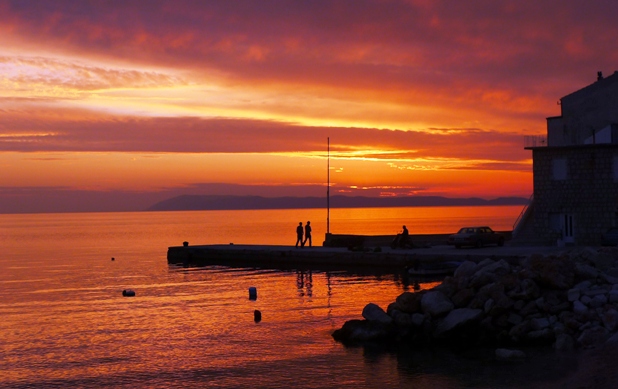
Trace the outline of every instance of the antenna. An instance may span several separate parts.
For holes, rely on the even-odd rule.
[[[330,221],[330,139],[331,138],[327,137],[327,234],[331,233],[330,232],[330,227],[329,229]]]

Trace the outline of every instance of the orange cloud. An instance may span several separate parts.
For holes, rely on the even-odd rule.
[[[0,159],[15,169],[10,179],[0,178],[0,186],[69,185],[71,181],[90,187],[154,187],[161,176],[175,186],[222,181],[259,185],[316,185],[323,182],[324,142],[329,136],[338,190],[355,190],[352,186],[375,188],[374,195],[400,194],[404,191],[450,194],[477,193],[525,193],[530,191],[530,154],[523,149],[522,135],[545,132],[545,117],[560,114],[555,100],[594,81],[597,70],[614,71],[618,54],[607,50],[618,37],[618,26],[613,22],[618,6],[611,2],[476,2],[359,0],[294,2],[240,0],[232,2],[153,1],[113,1],[104,3],[60,0],[47,2],[0,2]],[[102,174],[97,184],[72,158]],[[512,178],[498,188],[487,183],[497,182],[507,170]],[[26,163],[20,158],[24,152],[32,154]]]

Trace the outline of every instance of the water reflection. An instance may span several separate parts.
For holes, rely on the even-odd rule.
[[[301,271],[296,272],[297,277],[297,281],[296,281],[298,293],[299,297],[305,297],[303,296],[311,297],[313,296],[313,292],[312,288],[313,284],[312,275],[312,270],[306,271]]]

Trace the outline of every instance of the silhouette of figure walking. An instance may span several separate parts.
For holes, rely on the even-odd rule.
[[[302,222],[299,222],[299,224],[296,229],[297,236],[297,240],[295,246],[296,247],[298,247],[299,244],[301,244],[301,248],[304,244],[303,239],[303,229]]]
[[[309,247],[312,247],[312,243],[311,230],[310,221],[307,221],[307,222],[304,229],[305,229],[305,239],[302,244],[303,248],[307,241],[309,241]]]

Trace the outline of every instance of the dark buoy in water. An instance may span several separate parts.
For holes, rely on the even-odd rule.
[[[257,291],[256,287],[250,287],[249,290],[249,299],[252,300],[256,300],[257,298]]]
[[[260,311],[258,310],[254,310],[254,322],[257,323],[261,321],[262,316]]]
[[[111,261],[115,261],[115,258],[113,257],[112,256]]]
[[[124,291],[123,289],[122,295],[126,297],[133,297],[135,296],[135,292],[134,291],[129,289],[125,289]]]

